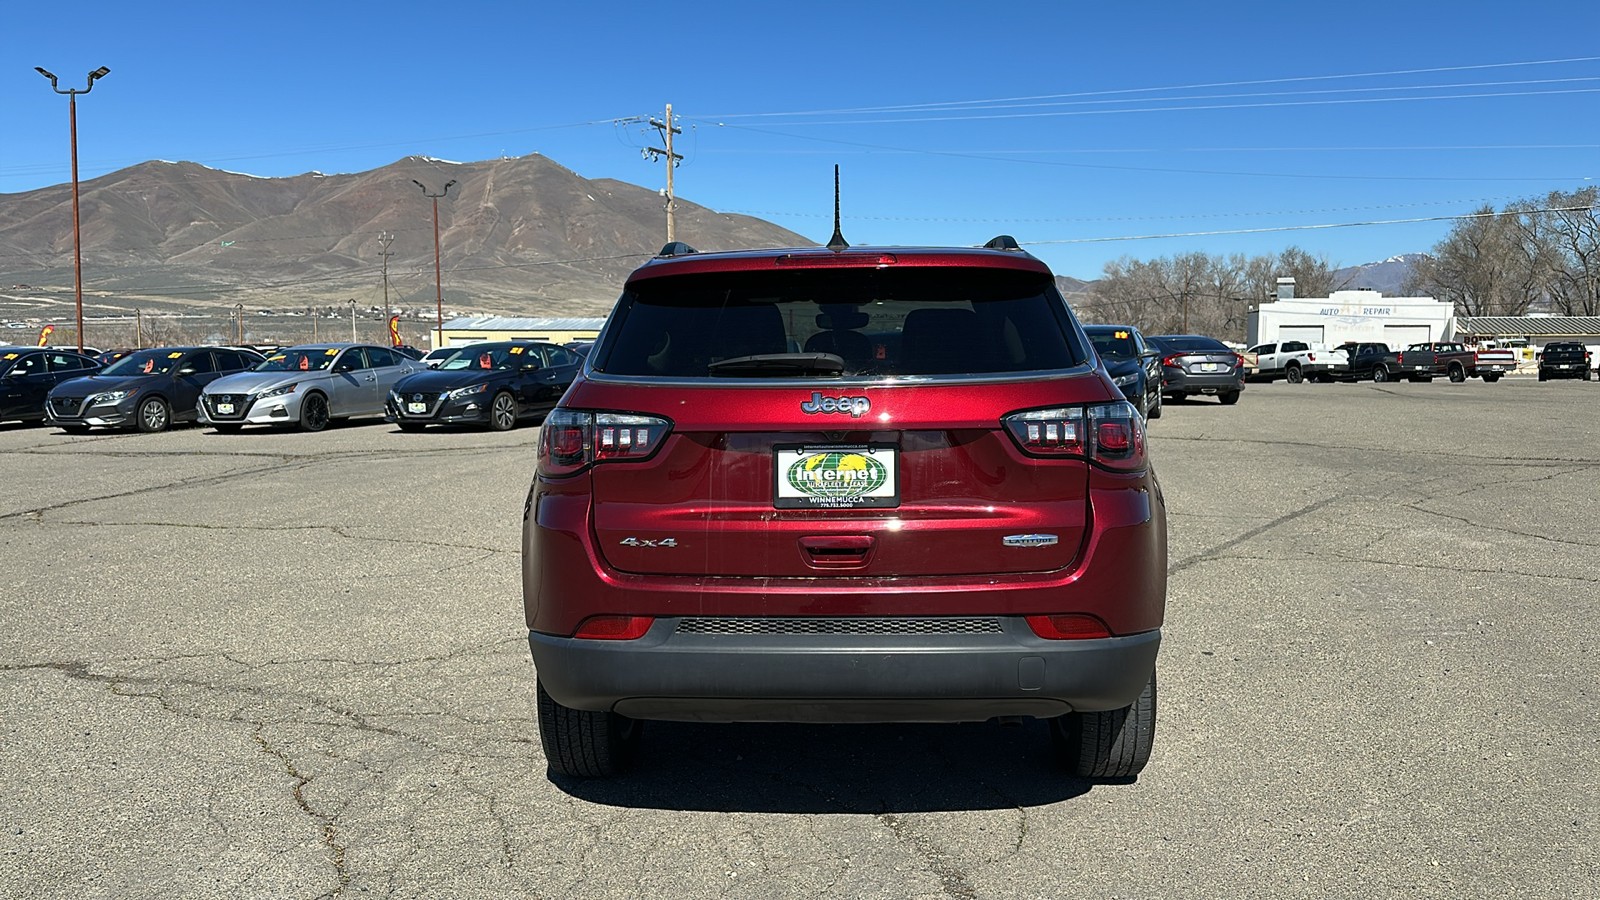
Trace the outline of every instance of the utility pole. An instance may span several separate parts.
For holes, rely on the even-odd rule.
[[[351,342],[355,343],[357,339],[356,304],[356,300],[352,298],[347,302],[349,303],[351,322]]]
[[[244,332],[242,323],[243,315],[243,303],[235,303],[236,313],[236,345],[242,345]]]
[[[384,320],[387,324],[391,314],[389,298],[389,279],[387,271],[388,258],[392,255],[389,248],[395,237],[387,232],[382,232],[378,240],[382,249],[378,252],[382,260],[382,273],[384,296]]]
[[[1182,324],[1182,330],[1184,334],[1189,334],[1189,293],[1186,289],[1182,294],[1182,301],[1183,305],[1182,310],[1183,319]]]
[[[442,272],[440,260],[440,246],[438,216],[438,199],[447,195],[449,188],[455,184],[456,180],[451,180],[445,184],[442,190],[437,194],[430,193],[427,188],[420,181],[412,180],[433,203],[433,219],[436,271],[436,291],[437,317],[435,339],[435,345],[442,339]]]
[[[666,205],[667,243],[675,242],[675,209],[674,170],[683,157],[673,151],[673,135],[682,133],[681,129],[673,125],[672,105],[668,103],[665,108],[665,122],[653,118],[649,119],[649,124],[655,127],[662,136],[664,147],[648,147],[641,152],[651,162],[666,157]]]

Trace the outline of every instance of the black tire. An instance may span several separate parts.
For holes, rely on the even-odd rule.
[[[1291,384],[1298,384],[1303,383],[1304,379],[1301,367],[1296,365],[1291,365],[1286,370],[1286,381]]]
[[[1463,383],[1466,379],[1466,372],[1463,366],[1457,365],[1452,365],[1449,370],[1449,380],[1453,383]]]
[[[426,426],[422,423],[398,422],[398,427],[404,432],[415,433],[423,431]]]
[[[1235,391],[1221,393],[1217,396],[1222,405],[1233,405],[1237,403],[1240,397],[1240,393]]]
[[[1378,366],[1373,369],[1372,380],[1375,382],[1386,382],[1390,381],[1390,376],[1387,369],[1382,366]]]
[[[494,431],[510,431],[516,426],[517,414],[515,400],[509,392],[502,391],[495,394],[490,404],[488,412],[488,420],[489,428]]]
[[[1122,779],[1136,777],[1145,767],[1153,750],[1157,704],[1156,674],[1152,672],[1148,682],[1138,699],[1130,706],[1111,711],[1071,713],[1051,720],[1052,739],[1063,763],[1074,775],[1086,778]]]
[[[541,684],[536,684],[538,722],[542,747],[551,773],[580,778],[597,778],[615,776],[627,770],[636,751],[641,727],[641,722],[611,712],[577,710],[563,706],[548,695]]]
[[[1147,413],[1146,420],[1159,419],[1162,414],[1162,405],[1163,401],[1160,392],[1154,393],[1154,403]]]
[[[311,392],[302,400],[299,424],[299,430],[306,432],[320,432],[326,428],[330,420],[326,396],[318,392]]]
[[[171,423],[171,410],[165,400],[159,397],[149,397],[142,401],[137,408],[135,420],[135,426],[141,433],[157,433],[167,430]]]
[[[1545,371],[1541,369],[1538,374],[1538,380],[1542,382],[1547,380],[1547,375]]]
[[[1586,382],[1591,380],[1591,371],[1585,371],[1582,376],[1582,380],[1586,381]]]
[[[1488,383],[1493,383],[1498,381],[1501,377],[1499,373],[1483,374],[1482,379]]]

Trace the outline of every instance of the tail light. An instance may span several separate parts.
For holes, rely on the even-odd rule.
[[[1142,419],[1131,403],[1121,401],[1084,407],[1067,407],[1019,412],[1002,417],[1002,424],[1024,452],[1037,457],[1081,458],[1111,469],[1130,471],[1144,469],[1147,459]]]
[[[1396,354],[1396,361],[1397,365],[1404,365],[1404,353],[1402,352]]]
[[[1171,354],[1164,356],[1161,360],[1161,364],[1164,368],[1168,366],[1175,367],[1181,367],[1183,354]]]
[[[1316,359],[1315,353],[1307,353],[1307,361],[1315,363]]]
[[[559,408],[548,414],[541,430],[538,468],[541,475],[558,477],[576,474],[591,465],[612,461],[640,461],[653,455],[671,428],[671,422],[663,418],[621,413],[584,411]]]
[[[1245,360],[1243,356],[1237,353],[1234,353],[1235,361],[1234,367],[1237,368],[1245,366]]]

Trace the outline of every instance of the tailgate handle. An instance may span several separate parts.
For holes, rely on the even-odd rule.
[[[854,568],[866,565],[874,546],[874,538],[866,535],[849,535],[845,536],[817,536],[800,538],[800,545],[806,561],[810,566],[818,568]]]

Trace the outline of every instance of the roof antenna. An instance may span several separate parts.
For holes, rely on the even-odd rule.
[[[828,243],[827,248],[836,252],[848,249],[849,245],[843,237],[840,228],[840,202],[839,167],[836,163],[834,168],[835,184],[835,192],[834,229],[833,234]]]

